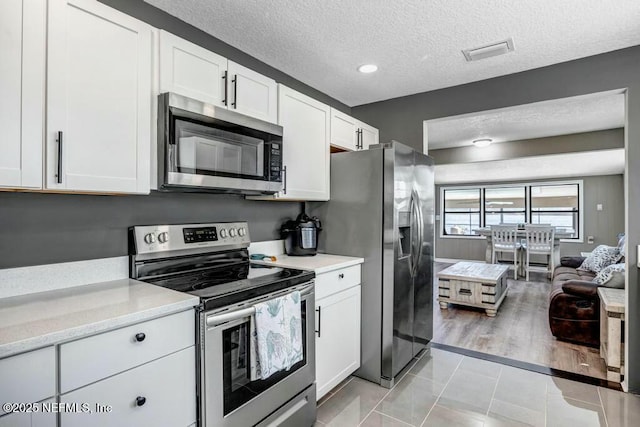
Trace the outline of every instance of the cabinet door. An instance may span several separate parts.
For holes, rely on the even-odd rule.
[[[232,97],[228,104],[228,108],[243,114],[262,120],[274,123],[277,123],[278,117],[277,113],[278,103],[278,95],[277,84],[274,80],[233,62],[229,60],[228,65],[228,71],[229,75],[228,80],[229,87],[228,92]]]
[[[43,146],[45,59],[46,0],[3,0],[0,4],[0,50],[2,57],[0,64],[0,126],[4,135],[0,139],[0,187],[25,188],[42,188],[42,164]]]
[[[360,367],[360,334],[361,286],[359,285],[315,301],[316,303],[316,330],[320,332],[316,334],[316,367],[317,399],[319,399]]]
[[[160,93],[173,92],[211,104],[223,107],[227,105],[226,92],[226,83],[227,59],[221,56],[163,30],[160,33]]]
[[[358,127],[361,131],[361,139],[360,143],[361,145],[360,149],[368,149],[370,145],[375,145],[379,143],[379,130],[365,123],[358,121]]]
[[[287,168],[284,177],[285,188],[276,198],[286,200],[311,200],[324,201],[329,200],[330,193],[329,184],[330,173],[329,166],[330,155],[329,144],[330,118],[330,107],[283,85],[279,85],[279,96],[278,109],[279,123],[283,128],[283,166]]]
[[[344,149],[353,151],[357,150],[358,136],[357,120],[354,118],[331,107],[331,145],[337,146]]]
[[[133,18],[95,1],[87,0],[53,0],[49,2],[48,41],[48,70],[46,187],[50,189],[83,191],[134,193],[148,193],[150,176],[151,76],[151,56],[152,50],[151,27]]]
[[[61,403],[89,403],[93,413],[73,412],[64,412],[60,415],[61,427],[72,427],[99,426],[103,427],[138,426],[187,426],[196,421],[196,391],[195,352],[193,346],[141,366],[97,382],[67,394],[60,396]],[[112,406],[109,412],[96,411],[96,404]]]

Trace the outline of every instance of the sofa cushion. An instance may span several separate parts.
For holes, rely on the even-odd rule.
[[[623,289],[625,286],[625,264],[623,263],[621,264],[613,264],[608,266],[604,268],[598,273],[594,279],[594,282],[606,287]]]
[[[578,269],[590,271],[597,273],[601,271],[605,267],[615,263],[619,260],[620,254],[618,247],[603,245],[598,245],[591,253]]]
[[[565,267],[569,267],[576,268],[580,267],[586,258],[587,257],[582,257],[574,256],[570,257],[566,256],[568,257],[561,257],[561,266]]]

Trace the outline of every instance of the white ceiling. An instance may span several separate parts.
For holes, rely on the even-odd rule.
[[[460,0],[453,2],[446,0],[348,0],[299,1],[283,0],[145,0],[150,3],[329,95],[351,106],[467,83],[535,68],[640,44],[640,1],[636,0],[492,0],[488,1]],[[504,40],[513,36],[515,52],[470,63],[465,61],[461,50]],[[377,73],[366,75],[357,72],[357,66],[372,62],[380,66]]]
[[[427,121],[428,143],[429,149],[451,148],[471,145],[474,139],[489,138],[496,142],[503,142],[570,134],[625,127],[625,95],[619,91],[614,91],[534,103],[506,108]]]
[[[455,184],[475,182],[507,182],[525,179],[541,179],[619,174],[624,173],[625,162],[624,149],[615,149],[611,150],[604,150],[554,155],[538,156],[495,161],[455,164],[435,165],[435,184]]]

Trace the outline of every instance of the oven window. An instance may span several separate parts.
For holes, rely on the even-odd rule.
[[[264,391],[306,365],[307,361],[306,334],[306,303],[303,299],[301,306],[303,356],[303,360],[297,363],[289,370],[276,373],[265,380],[250,381],[250,362],[249,337],[250,325],[248,321],[230,328],[223,331],[223,360],[224,416],[228,414],[260,394]]]
[[[204,125],[186,120],[176,119],[173,128],[175,133],[174,138],[177,147],[176,154],[176,167],[178,172],[202,175],[210,175],[260,177],[265,175],[264,170],[265,140],[256,137],[233,132],[220,128]]]

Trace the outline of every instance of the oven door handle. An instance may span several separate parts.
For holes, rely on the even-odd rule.
[[[220,314],[216,314],[210,315],[206,317],[206,325],[209,327],[218,325],[224,323],[251,316],[255,314],[255,308],[252,306],[246,308],[237,310],[230,312]],[[314,288],[314,282],[301,288],[291,290],[299,290],[301,297],[305,297],[307,295],[311,293]]]
[[[237,310],[232,312],[215,315],[208,316],[206,319],[206,326],[214,326],[219,324],[228,322],[253,315],[255,312],[255,307],[250,307],[245,309]]]

